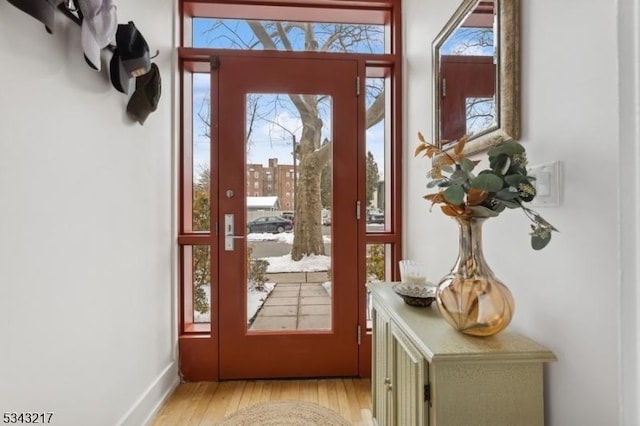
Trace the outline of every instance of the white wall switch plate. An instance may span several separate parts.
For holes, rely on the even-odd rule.
[[[559,160],[552,162],[528,167],[528,175],[536,178],[532,182],[536,189],[536,196],[528,205],[536,207],[551,207],[560,205],[561,179],[561,169]]]

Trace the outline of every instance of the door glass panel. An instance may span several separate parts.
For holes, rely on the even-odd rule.
[[[211,277],[210,247],[205,245],[185,245],[182,249],[182,259],[184,282],[183,292],[184,296],[183,315],[184,324],[186,325],[185,331],[209,331],[211,319],[211,290],[210,292]]]
[[[192,142],[192,227],[193,231],[210,231],[210,204],[209,200],[210,194],[210,131],[210,74],[196,73],[193,77],[193,103]]]
[[[389,221],[386,199],[390,193],[387,189],[389,182],[386,178],[388,174],[387,165],[391,163],[387,160],[390,145],[386,126],[387,98],[388,91],[386,78],[370,77],[366,79],[366,107],[368,112],[367,116],[372,118],[368,118],[365,144],[367,153],[366,162],[366,226],[367,232],[382,232],[387,230]]]
[[[391,281],[391,244],[383,244],[366,244],[366,269],[367,283],[372,282],[387,282]],[[367,289],[366,306],[366,318],[367,328],[371,329],[372,314],[371,297],[369,292]]]
[[[331,227],[332,193],[331,142],[332,138],[331,97],[326,95],[249,93],[246,98],[246,178],[247,258],[247,328],[250,332],[318,330],[332,330]],[[305,110],[314,112],[303,119],[295,106],[298,101],[304,103]],[[303,252],[315,254],[299,255]]]

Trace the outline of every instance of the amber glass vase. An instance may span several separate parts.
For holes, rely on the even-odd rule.
[[[458,223],[460,233],[459,238],[459,254],[456,263],[449,274],[439,281],[436,298],[439,309],[446,321],[459,331],[463,333],[478,336],[489,336],[500,332],[510,323],[514,310],[514,302],[510,290],[500,281],[496,277],[485,261],[482,248],[482,225],[486,219],[480,218],[455,217]]]

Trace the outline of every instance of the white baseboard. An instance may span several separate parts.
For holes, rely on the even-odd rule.
[[[135,402],[125,415],[117,422],[117,425],[126,426],[137,426],[146,425],[150,423],[161,407],[178,385],[180,381],[177,363],[175,361],[168,365],[165,369]]]

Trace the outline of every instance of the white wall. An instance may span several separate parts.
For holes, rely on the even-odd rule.
[[[152,48],[161,50],[157,61],[163,80],[163,92],[158,110],[150,116],[144,126],[129,121],[125,116],[126,97],[111,87],[103,60],[103,73],[94,72],[84,63],[79,40],[79,28],[59,14],[54,35],[46,34],[42,25],[5,1],[0,1],[0,311],[0,411],[54,411],[53,425],[141,425],[167,391],[178,382],[174,351],[173,274],[172,151],[173,147],[172,88],[174,0],[125,0],[117,1],[119,22],[134,21]]]
[[[621,424],[637,425],[638,350],[637,289],[638,200],[638,114],[619,110],[638,104],[637,95],[619,100],[620,91],[638,89],[637,0],[585,0],[580,2],[522,1],[522,139],[532,165],[557,160],[562,162],[564,173],[562,206],[537,210],[560,230],[546,249],[536,253],[529,246],[529,223],[519,211],[508,211],[484,224],[484,252],[496,275],[510,287],[516,300],[516,313],[510,329],[527,335],[552,349],[559,359],[545,370],[547,424],[593,426]],[[405,194],[407,218],[405,256],[427,261],[435,281],[452,267],[457,254],[457,230],[454,222],[435,209],[430,213],[428,204],[420,197],[426,192],[424,175],[429,166],[427,160],[411,158],[418,130],[431,136],[431,43],[458,4],[458,0],[409,0],[404,2],[405,50],[406,105],[406,175]],[[620,44],[620,54],[636,58],[621,60],[621,67],[635,63],[635,72],[619,70],[618,21],[628,21],[621,34],[636,37],[635,44],[628,41]],[[634,10],[636,18],[618,16],[618,2],[626,14]],[[620,172],[621,156],[626,159],[627,172]],[[621,201],[633,210],[621,212]],[[620,178],[630,179],[619,186]]]

